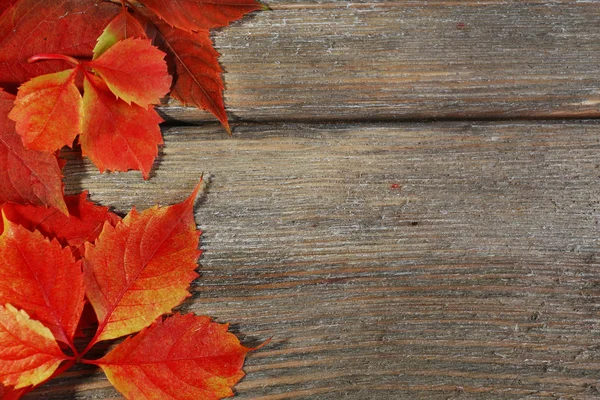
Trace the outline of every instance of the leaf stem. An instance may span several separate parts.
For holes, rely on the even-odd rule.
[[[80,357],[80,356],[75,346],[72,342],[72,340],[70,340],[69,343],[67,343],[68,346],[74,354],[73,357],[73,359],[79,359]]]
[[[30,63],[34,63],[39,61],[48,60],[60,60],[65,61],[75,66],[76,66],[80,65],[80,61],[72,57],[60,54],[38,54],[29,58],[28,61]]]
[[[93,365],[97,365],[99,364],[97,360],[80,359],[79,361],[83,364]]]

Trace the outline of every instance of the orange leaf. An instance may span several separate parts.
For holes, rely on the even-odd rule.
[[[51,205],[66,214],[67,210],[63,197],[61,168],[55,155],[25,149],[19,136],[15,130],[15,124],[8,119],[8,114],[13,106],[14,97],[0,89],[0,203],[9,202],[24,204],[30,203],[40,205]]]
[[[49,378],[62,362],[67,359],[60,349],[49,329],[43,326],[41,322],[31,319],[25,311],[20,311],[11,305],[7,303],[5,307],[0,306],[0,380],[3,385],[12,386],[16,389],[39,384]]]
[[[84,263],[84,273],[87,296],[95,311],[99,322],[99,328],[94,342],[115,338],[130,334],[148,326],[162,314],[169,312],[189,295],[187,288],[192,280],[196,278],[197,259],[199,255],[198,246],[200,232],[196,230],[193,213],[193,204],[199,189],[199,185],[186,201],[169,207],[154,207],[139,214],[134,208],[115,228],[107,223],[95,244],[86,244]]]
[[[129,13],[125,7],[122,7],[120,12],[108,25],[98,39],[97,43],[93,50],[94,58],[95,59],[102,55],[107,50],[120,40],[128,38],[147,38],[144,27],[140,23],[140,22]]]
[[[189,33],[172,28],[155,18],[153,22],[158,30],[156,34],[155,43],[167,53],[169,62],[173,64],[176,77],[170,95],[187,105],[193,105],[199,108],[205,109],[215,115],[229,132],[229,127],[225,110],[222,93],[224,88],[221,76],[222,70],[218,62],[218,53],[214,49],[208,32]]]
[[[32,232],[4,218],[4,231],[0,238],[0,304],[8,303],[25,310],[33,317],[48,327],[56,339],[70,345],[83,309],[85,290],[80,261],[76,261],[69,249],[64,249],[56,240],[50,241],[37,231]]]
[[[265,6],[254,0],[142,0],[141,2],[150,9],[171,26],[177,28],[190,32],[193,31],[206,31],[212,28],[227,26],[229,23],[242,17],[246,14],[256,10],[265,9]]]
[[[128,38],[117,42],[107,50],[99,57],[88,64],[103,79],[110,90],[129,105],[133,102],[146,109],[150,104],[158,103],[162,97],[168,93],[171,83],[171,77],[168,73],[166,63],[164,59],[165,53],[152,45],[149,39]]]
[[[117,171],[126,171],[130,169],[141,170],[145,179],[149,178],[149,173],[155,158],[158,153],[158,145],[163,143],[160,129],[158,124],[163,121],[153,108],[146,109],[134,104],[129,105],[122,100],[116,98],[101,79],[87,73],[84,82],[84,109],[83,132],[80,138],[82,149],[82,154],[90,158],[102,173],[106,170]]]
[[[234,335],[227,332],[228,326],[212,322],[208,317],[177,314],[163,321],[159,321],[132,338],[129,338],[96,362],[104,371],[113,385],[128,399],[169,399],[194,400],[199,399],[210,400],[233,396],[232,388],[244,375],[241,369],[246,355],[251,349],[244,347]]]
[[[72,146],[72,142],[81,130],[82,97],[74,82],[77,74],[77,69],[70,69],[64,71],[37,77],[20,86],[13,110],[9,113],[9,117],[16,122],[16,128],[26,148],[40,151],[53,152],[65,146]]]
[[[70,246],[77,259],[83,254],[85,242],[94,242],[100,233],[106,220],[114,226],[121,220],[119,216],[109,211],[108,207],[99,206],[87,200],[87,191],[78,195],[66,196],[65,200],[69,214],[68,216],[53,207],[44,207],[32,205],[5,204],[2,209],[8,220],[17,223],[31,231],[37,230],[50,240],[56,238],[63,246]],[[0,223],[0,234],[3,228]]]

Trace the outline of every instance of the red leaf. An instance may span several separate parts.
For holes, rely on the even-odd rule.
[[[140,22],[129,13],[125,7],[122,7],[121,11],[109,24],[104,30],[102,34],[98,39],[97,43],[93,51],[95,59],[102,55],[107,50],[120,40],[128,38],[147,38],[144,27],[140,23]]]
[[[22,204],[30,203],[40,205],[51,205],[66,214],[67,210],[63,197],[61,169],[55,155],[25,149],[19,136],[15,131],[15,124],[8,119],[8,114],[13,106],[14,97],[0,89],[0,203],[11,202]]]
[[[116,5],[100,0],[20,0],[6,10],[0,17],[0,86],[14,87],[36,76],[64,70],[69,65],[62,61],[53,61],[31,64],[26,61],[31,56],[44,53],[62,54],[79,58],[89,57],[102,31],[119,10]]]
[[[146,109],[150,104],[155,104],[159,102],[161,97],[165,96],[169,91],[171,84],[171,77],[168,73],[166,64],[164,60],[165,54],[152,45],[150,40],[146,39],[128,38],[117,42],[100,56],[89,64],[104,81],[110,90],[117,96],[129,104],[133,102]]]
[[[265,6],[254,0],[142,0],[142,3],[150,9],[171,26],[177,28],[190,32],[195,31],[206,31],[212,28],[227,26],[229,23],[242,17],[246,14],[256,10],[265,9]]]
[[[4,231],[0,238],[0,304],[9,303],[24,310],[48,327],[56,339],[67,344],[71,343],[83,308],[85,290],[80,261],[76,261],[69,249],[64,249],[56,240],[50,241],[37,231],[32,232],[4,218]]]
[[[0,383],[0,399],[3,400],[17,400],[30,391],[31,391],[31,388],[29,387],[19,389],[15,389],[8,387],[3,387]]]
[[[1,0],[0,3],[0,17],[2,13],[9,8],[19,1],[20,0]],[[0,396],[2,392],[0,389]],[[0,387],[1,389],[1,385]]]
[[[87,200],[87,191],[78,195],[66,196],[65,200],[69,214],[67,216],[55,208],[30,205],[19,205],[10,203],[3,205],[2,210],[10,221],[17,223],[30,231],[37,230],[50,240],[56,238],[63,246],[70,246],[77,259],[83,255],[85,242],[94,242],[100,233],[106,220],[114,227],[121,220],[119,216],[109,211],[108,207],[99,206]],[[3,228],[0,224],[0,234]]]
[[[6,304],[6,307],[0,306],[0,382],[6,386],[13,386],[17,389],[38,384],[49,378],[58,367],[67,357],[63,354],[48,328],[44,327],[41,322],[31,319],[24,310],[19,311],[10,304]]]
[[[218,52],[214,49],[208,32],[189,33],[172,28],[155,18],[153,22],[158,30],[156,34],[155,43],[168,54],[168,60],[174,67],[175,82],[171,90],[170,95],[187,105],[193,105],[199,108],[205,109],[215,115],[229,132],[229,127],[225,110],[222,93],[224,88],[221,78],[222,70],[218,62]]]
[[[80,138],[82,149],[82,154],[90,158],[102,173],[106,170],[117,171],[126,171],[130,169],[141,170],[145,179],[147,179],[154,160],[158,153],[158,145],[163,143],[160,129],[158,124],[163,121],[153,108],[146,109],[134,104],[129,105],[122,100],[116,98],[101,79],[87,73],[84,82],[84,109],[83,132]]]
[[[251,349],[244,347],[234,335],[227,332],[228,326],[212,322],[209,317],[176,314],[169,318],[159,321],[132,338],[129,338],[97,362],[104,371],[113,385],[128,399],[181,399],[192,400],[199,399],[210,400],[233,396],[231,388],[245,375],[241,370],[246,355]]]
[[[134,208],[115,228],[106,223],[95,245],[86,244],[84,263],[84,276],[87,289],[86,294],[96,313],[99,323],[97,336],[93,342],[115,338],[130,334],[148,326],[162,314],[169,312],[189,295],[187,288],[192,280],[196,278],[197,259],[199,255],[198,246],[200,232],[196,230],[193,213],[193,204],[199,189],[199,185],[186,201],[169,207],[154,207],[139,214]]]
[[[65,146],[71,146],[74,139],[81,131],[82,96],[75,84],[75,78],[77,74],[77,69],[71,69],[56,73],[39,76],[20,86],[15,102],[15,106],[8,116],[16,122],[16,129],[27,148],[40,151],[53,152]]]

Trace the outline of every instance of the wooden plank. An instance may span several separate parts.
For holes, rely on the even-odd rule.
[[[600,62],[600,7],[593,1],[553,0],[523,1],[490,0],[384,1],[316,1],[270,0],[273,11],[258,13],[215,34],[214,39],[225,71],[226,101],[231,119],[244,121],[387,120],[599,117],[600,97],[598,66]],[[168,119],[187,121],[213,120],[208,114],[173,104],[161,110]]]
[[[139,173],[98,175],[90,164],[71,155],[66,170],[68,192],[90,189],[92,199],[124,212],[134,204],[143,209],[157,202],[167,204],[184,199],[203,171],[211,182],[195,213],[203,231],[201,277],[193,286],[193,297],[181,308],[228,322],[246,344],[254,345],[272,337],[271,343],[248,358],[246,379],[237,387],[240,399],[337,399],[556,398],[587,399],[598,398],[600,277],[598,229],[600,189],[600,121],[564,123],[467,123],[320,125],[273,124],[240,126],[232,138],[216,126],[167,129],[161,158],[151,180],[143,182]],[[36,390],[30,398],[119,399],[103,376],[85,369],[72,372]]]

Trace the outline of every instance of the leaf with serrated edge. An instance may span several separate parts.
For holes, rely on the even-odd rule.
[[[244,375],[242,368],[246,354],[251,350],[241,345],[238,339],[227,331],[228,325],[211,322],[210,317],[176,314],[171,317],[161,320],[119,345],[108,354],[96,362],[104,371],[113,385],[128,399],[135,399],[214,400],[232,396],[232,388]]]
[[[135,103],[146,109],[149,105],[158,103],[162,97],[168,93],[171,85],[171,77],[168,73],[164,58],[166,54],[152,45],[150,39],[129,38],[116,42],[99,57],[88,64],[105,82],[108,87],[115,95],[129,104]]]
[[[4,231],[0,237],[0,304],[9,303],[25,311],[34,318],[40,321],[51,330],[56,339],[67,344],[71,344],[83,309],[85,292],[81,261],[76,261],[70,249],[62,247],[56,240],[50,241],[37,231],[32,232],[10,221],[3,215]]]
[[[129,13],[125,7],[122,7],[121,11],[108,25],[98,39],[97,43],[93,51],[94,56],[92,57],[95,59],[102,55],[107,50],[119,41],[128,38],[147,38],[144,27],[140,23],[140,22]]]
[[[187,289],[191,281],[197,277],[196,264],[199,254],[198,245],[200,232],[196,230],[193,213],[193,204],[199,189],[199,185],[187,200],[181,203],[166,207],[154,207],[139,213],[134,209],[115,228],[107,223],[95,244],[86,244],[84,263],[84,274],[87,296],[95,311],[99,322],[99,327],[95,339],[91,342],[116,338],[133,333],[149,325],[161,315],[170,311],[190,295]]]
[[[81,130],[82,97],[74,82],[77,74],[77,69],[70,69],[60,72],[39,76],[20,86],[15,102],[15,106],[8,117],[16,122],[16,130],[21,137],[26,148],[40,151],[53,152],[65,146],[71,147],[74,140]]]
[[[223,91],[224,87],[221,77],[222,69],[218,62],[218,52],[214,49],[208,32],[188,33],[171,27],[154,17],[153,22],[157,28],[155,43],[167,53],[168,60],[174,67],[175,82],[171,90],[170,96],[174,97],[186,105],[192,105],[210,112],[218,118],[225,128],[229,131],[229,127],[223,101]]]
[[[15,125],[7,116],[13,106],[14,96],[7,93],[0,89],[0,204],[7,202],[13,202],[21,204],[32,204],[53,206],[66,214],[68,213],[63,197],[61,168],[55,155],[32,150],[25,149],[19,136],[15,130]]]
[[[129,105],[122,100],[116,99],[100,78],[87,74],[84,83],[84,116],[82,133],[80,139],[83,155],[89,157],[102,173],[106,170],[113,171],[126,171],[132,169],[141,171],[146,180],[149,176],[150,170],[158,152],[158,145],[163,143],[161,131],[158,124],[163,121],[153,108],[146,109],[134,104]]]
[[[231,22],[236,20],[253,11],[267,9],[264,5],[254,0],[140,0],[144,5],[150,9],[171,26],[180,29],[190,32],[206,30],[213,28],[226,26]]]
[[[0,306],[0,381],[3,385],[12,386],[16,389],[39,384],[49,378],[62,362],[67,359],[60,349],[50,330],[40,322],[30,318],[24,310],[19,310],[7,303],[5,307]]]
[[[112,212],[106,207],[97,205],[87,199],[87,191],[77,195],[65,196],[65,201],[69,212],[68,216],[53,207],[48,207],[32,205],[23,205],[8,203],[2,206],[2,210],[8,219],[32,231],[37,230],[50,240],[56,238],[63,246],[70,246],[75,256],[79,257],[83,254],[85,242],[94,242],[107,220],[114,227],[121,219],[118,215]],[[0,234],[2,231],[2,226],[0,222]]]

